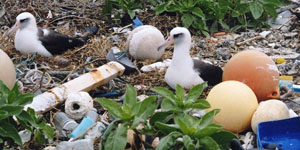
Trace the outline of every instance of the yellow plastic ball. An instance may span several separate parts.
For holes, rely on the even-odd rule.
[[[0,78],[8,88],[12,89],[16,81],[16,73],[14,65],[11,60],[9,56],[2,50],[0,48],[0,68],[2,68],[2,71],[0,71]]]
[[[237,81],[226,81],[219,84],[212,88],[207,97],[207,101],[211,104],[211,108],[207,109],[207,112],[216,109],[222,110],[216,115],[214,119],[214,123],[224,126],[224,129],[235,133],[239,133],[249,128],[251,124],[251,120],[252,116],[256,109],[258,105],[258,101],[254,92],[245,84],[241,82]]]

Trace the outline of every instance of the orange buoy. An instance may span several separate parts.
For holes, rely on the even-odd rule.
[[[253,50],[247,50],[240,52],[233,56],[227,63],[224,68],[223,77],[223,81],[234,80],[242,82],[249,86],[253,90],[256,95],[258,100],[262,101],[270,99],[276,99],[280,96],[279,89],[278,84],[279,86],[279,72],[277,67],[273,60],[265,54],[261,52]]]

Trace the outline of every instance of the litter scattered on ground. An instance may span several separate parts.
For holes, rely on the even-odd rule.
[[[45,119],[57,130],[54,141],[50,141],[42,147],[49,150],[70,149],[85,149],[90,150],[98,148],[99,140],[112,120],[111,116],[100,106],[94,102],[92,107],[98,109],[94,112],[98,119],[88,117],[86,113],[90,111],[91,107],[73,119],[69,114],[67,107],[73,108],[78,106],[65,103],[66,97],[72,92],[87,91],[92,98],[101,97],[109,97],[121,103],[126,84],[134,85],[141,100],[151,95],[150,89],[157,86],[168,87],[164,79],[165,72],[170,63],[173,52],[166,49],[162,55],[154,59],[140,60],[133,59],[129,52],[127,38],[131,31],[141,25],[150,25],[155,27],[161,32],[163,37],[167,37],[171,29],[177,26],[182,26],[178,21],[178,17],[165,14],[158,16],[142,10],[135,19],[125,22],[115,19],[106,19],[102,14],[103,1],[91,1],[87,2],[75,1],[66,1],[58,4],[62,7],[57,7],[58,3],[38,0],[34,4],[29,2],[19,3],[8,1],[0,10],[0,23],[1,27],[0,34],[0,49],[4,50],[12,60],[15,65],[19,89],[23,93],[30,92],[38,94],[28,107],[32,107],[38,112],[44,115]],[[199,57],[208,61],[212,64],[222,67],[237,53],[244,50],[255,50],[265,53],[275,62],[281,76],[289,76],[287,80],[281,77],[278,86],[280,94],[279,100],[286,104],[290,117],[299,118],[300,110],[300,57],[300,43],[299,39],[300,13],[299,5],[295,4],[277,9],[279,14],[276,19],[272,18],[268,21],[272,27],[256,31],[249,29],[235,33],[220,32],[212,37],[205,38],[192,33],[192,45],[190,53],[192,57]],[[70,36],[83,36],[87,33],[93,33],[85,45],[52,58],[48,58],[36,55],[24,55],[15,50],[13,38],[6,37],[5,34],[15,21],[15,16],[24,11],[29,11],[36,17],[38,26],[53,29]],[[250,131],[246,129],[238,135],[242,145],[245,150],[258,147],[270,148],[274,147],[281,148],[280,144],[271,141],[256,143],[256,138],[260,138]],[[23,129],[20,133],[24,145],[17,148],[22,149],[35,149],[35,145],[30,145],[31,134]],[[200,118],[205,112],[194,112],[193,116]],[[207,96],[212,87],[207,87],[202,97]],[[93,73],[97,67],[101,73]],[[291,129],[295,126],[290,125],[284,125]],[[110,67],[104,64],[115,64]],[[272,127],[276,121],[271,121]],[[77,103],[80,108],[83,104]],[[299,132],[293,130],[295,134]]]

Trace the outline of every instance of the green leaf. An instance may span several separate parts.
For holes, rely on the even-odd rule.
[[[125,111],[130,112],[131,112],[131,111],[133,107],[137,102],[137,93],[134,87],[128,84],[126,86],[126,90],[123,106]]]
[[[104,98],[98,98],[97,101],[113,115],[117,118],[124,119],[124,120],[129,119],[131,118],[130,114],[128,114],[122,110],[121,106],[116,102],[112,100]]]
[[[244,26],[241,25],[237,25],[233,27],[230,29],[230,32],[234,32],[238,30]]]
[[[8,117],[9,117],[8,112],[3,110],[0,110],[0,120],[4,119]]]
[[[167,2],[165,3],[160,5],[155,8],[155,12],[156,14],[157,15],[167,10],[166,9],[166,8],[168,4]]]
[[[45,138],[41,131],[39,130],[35,130],[34,137],[33,136],[33,141],[38,144],[41,145],[45,144]]]
[[[176,86],[176,99],[177,97],[178,101],[182,102],[180,103],[183,104],[183,101],[185,92],[183,87],[178,84]]]
[[[210,108],[210,104],[204,99],[201,99],[193,103],[188,103],[183,107],[186,109],[190,108],[195,109],[205,109]]]
[[[171,132],[179,130],[179,129],[178,125],[174,124],[167,124],[159,122],[156,122],[155,125],[156,128],[160,130],[158,131],[160,131],[167,134]]]
[[[116,130],[111,132],[108,137],[106,141],[105,142],[104,149],[107,150],[124,150],[126,146],[127,140],[127,126],[124,124],[123,124],[117,128],[116,129]]]
[[[223,126],[214,124],[211,124],[206,127],[202,129],[197,131],[195,134],[196,137],[201,138],[199,137],[209,136],[219,131],[223,128]]]
[[[1,121],[0,124],[0,135],[3,137],[8,137],[14,140],[15,143],[19,145],[22,145],[22,142],[20,137],[18,133],[18,130],[10,123],[5,121]]]
[[[16,83],[15,83],[13,88],[10,90],[7,100],[7,104],[12,104],[17,98],[17,97],[19,94],[18,84]]]
[[[11,105],[7,104],[9,105],[0,106],[0,111],[4,111],[8,112],[8,116],[17,115],[19,115],[23,110],[23,106],[15,106]]]
[[[198,131],[208,126],[212,121],[217,113],[221,112],[220,111],[219,109],[215,109],[205,114],[200,120],[197,126],[198,127],[197,129]]]
[[[224,4],[222,4],[219,2],[216,8],[216,13],[215,11],[216,15],[216,18],[217,16],[216,20],[221,20],[219,19],[224,20],[225,18],[226,13],[227,15],[228,7]]]
[[[266,4],[265,6],[264,4],[264,8],[266,12],[270,15],[275,18],[277,17],[277,13],[275,8],[271,5],[270,4]]]
[[[266,4],[271,5],[275,7],[278,7],[282,5],[282,3],[278,0],[260,0],[258,1],[265,5],[268,5]]]
[[[173,5],[171,6],[166,8],[166,11],[171,12],[180,12],[181,11],[181,7],[178,5]]]
[[[198,7],[194,7],[193,9],[192,7],[192,14],[193,14],[199,17],[204,18],[205,18],[205,15],[202,10]]]
[[[150,124],[153,125],[156,123],[154,122],[158,122],[158,121],[163,123],[167,123],[169,120],[173,118],[173,114],[169,112],[156,112],[150,119]]]
[[[210,136],[212,138],[224,149],[229,149],[230,143],[232,139],[237,138],[233,133],[226,131],[221,130],[221,131],[218,132]]]
[[[194,16],[190,15],[192,14],[186,13],[181,17],[181,21],[183,22],[184,26],[184,27],[189,28],[191,26],[195,19]]]
[[[111,122],[105,131],[102,137],[101,141],[99,145],[100,149],[104,149],[105,142],[110,134],[117,128],[117,124],[115,123],[118,121],[114,120],[116,121]]]
[[[254,2],[250,3],[250,9],[251,13],[254,18],[255,19],[256,19],[260,18],[264,10],[263,9],[262,5],[261,4],[256,2],[257,1],[252,1]]]
[[[208,136],[207,136],[205,137],[204,137],[200,139],[199,138],[199,143],[205,147],[205,150],[220,150],[220,148],[214,139]]]
[[[167,112],[171,111],[169,112],[182,112],[183,110],[172,102],[172,101],[168,99],[164,99],[162,102],[161,107],[162,110]]]
[[[110,0],[105,0],[105,4],[102,12],[104,13],[102,14],[108,15],[106,14],[111,14],[113,8],[112,7],[112,1]]]
[[[233,10],[231,15],[232,17],[236,17],[240,16],[240,14],[237,10]]]
[[[194,125],[189,122],[191,121],[186,118],[182,118],[176,117],[175,118],[176,125],[177,123],[179,127],[182,132],[186,135],[191,135],[196,131],[196,127],[195,129],[192,125]]]
[[[187,102],[191,102],[192,103],[198,100],[198,99],[202,93],[204,88],[206,84],[206,82],[204,82],[195,86],[189,91],[187,96],[186,99]]]
[[[201,32],[205,37],[209,37],[210,35],[207,31],[203,30]]]
[[[135,107],[132,109],[138,110],[134,117],[134,121],[133,122],[131,128],[134,129],[138,126],[139,123],[144,122],[145,122],[147,118],[153,114],[158,105],[156,102],[156,98],[155,96],[151,96],[147,98],[141,102],[138,102],[142,104],[138,105],[135,106],[139,106],[137,108]]]
[[[174,131],[176,132],[172,132],[166,136],[161,139],[158,144],[156,148],[156,150],[165,150],[172,149],[172,145],[173,147],[176,143],[176,139],[180,136],[181,136],[181,133]]]
[[[30,104],[32,102],[33,98],[35,95],[31,93],[26,93],[19,95],[16,99],[15,98],[11,104],[16,105],[25,106],[26,104]]]
[[[4,84],[2,80],[0,80],[0,106],[9,103],[7,102],[8,96],[10,92],[9,88]]]
[[[47,136],[49,139],[53,139],[54,137],[54,130],[51,126],[46,124],[47,123],[42,122],[40,125],[40,127],[42,130],[43,134]]]
[[[131,19],[133,19],[135,15],[135,11],[130,9],[127,10],[129,11],[127,11]]]
[[[193,140],[191,139],[192,138],[187,135],[184,135],[183,138],[184,147],[188,150],[194,150],[195,149],[195,145],[193,144]]]
[[[161,87],[154,87],[156,88],[152,88],[151,90],[156,93],[158,94],[164,98],[170,100],[172,103],[177,104],[178,104],[177,101],[177,100],[173,93],[169,90],[165,88]]]
[[[231,28],[222,20],[219,20],[219,22],[223,29],[228,30]]]
[[[242,4],[244,3],[236,5],[235,10],[239,12],[241,14],[239,16],[243,15],[249,12],[250,12],[249,4]]]
[[[32,108],[28,108],[27,113],[26,111],[22,111],[18,116],[16,116],[18,120],[21,120],[25,122],[29,122],[31,125],[36,126],[37,126],[35,119],[29,114],[28,110]]]

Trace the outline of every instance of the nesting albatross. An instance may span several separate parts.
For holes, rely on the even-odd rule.
[[[35,18],[31,13],[27,12],[23,12],[17,16],[15,25],[8,31],[7,35],[9,35],[15,31],[17,30],[14,41],[15,47],[16,49],[22,53],[37,53],[43,56],[50,57],[57,54],[61,54],[67,50],[78,46],[82,46],[85,42],[83,40],[66,36],[55,31],[48,29],[42,29],[37,27]]]
[[[176,27],[170,31],[170,36],[158,49],[166,47],[174,43],[174,50],[171,63],[167,70],[165,76],[165,80],[171,88],[175,89],[177,84],[182,85],[185,89],[189,89],[196,85],[205,82],[203,81],[208,81],[208,85],[214,85],[222,81],[222,74],[223,72],[221,68],[212,65],[199,60],[200,59],[192,59],[189,52],[191,47],[191,35],[189,31],[185,28],[181,27]]]

